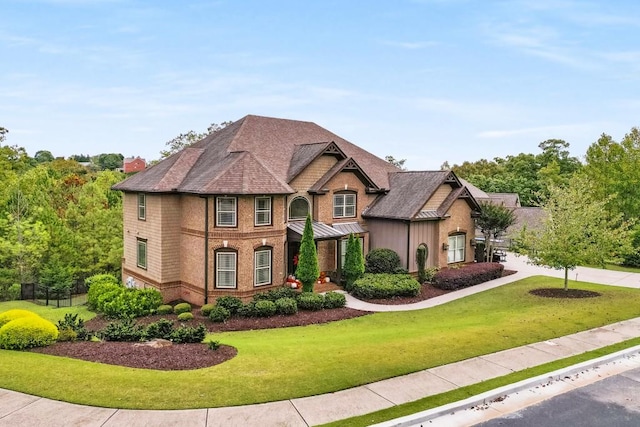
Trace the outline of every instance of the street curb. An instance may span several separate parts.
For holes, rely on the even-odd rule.
[[[466,399],[399,418],[377,424],[372,425],[372,427],[409,427],[419,423],[432,420],[436,418],[475,406],[489,403],[500,397],[545,384],[549,383],[549,381],[557,381],[577,373],[625,358],[629,358],[635,355],[640,355],[640,345],[623,350],[565,368],[495,389],[483,393]]]

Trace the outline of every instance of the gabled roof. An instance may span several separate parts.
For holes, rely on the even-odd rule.
[[[380,190],[362,169],[353,158],[347,158],[338,162],[331,168],[315,183],[308,189],[309,193],[324,194],[328,189],[324,188],[328,181],[341,172],[353,172],[365,186],[368,192],[375,192]]]
[[[462,186],[457,178],[451,171],[415,171],[408,172],[404,171],[389,174],[390,189],[387,194],[378,198],[374,203],[362,216],[369,217],[410,220],[415,218],[420,212],[422,208],[440,186],[446,182],[450,182],[457,188]]]
[[[314,123],[249,115],[206,137],[190,147],[129,178],[113,187],[117,190],[141,192],[184,192],[200,194],[272,194],[286,194],[294,192],[288,183],[314,159],[324,153],[338,157],[352,157],[376,188],[389,188],[388,173],[398,171],[396,167],[319,126]]]

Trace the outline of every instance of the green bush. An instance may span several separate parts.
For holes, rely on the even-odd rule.
[[[177,317],[178,320],[181,321],[189,321],[194,319],[194,315],[190,312],[183,312],[185,313],[180,313]]]
[[[322,310],[324,306],[324,296],[321,294],[317,294],[308,292],[304,292],[298,295],[297,300],[298,308],[302,310],[311,310],[313,311]]]
[[[415,296],[419,293],[421,286],[414,278],[409,275],[403,274],[365,274],[365,276],[354,283],[351,294],[358,298],[371,299],[383,299],[401,296]]]
[[[255,308],[256,303],[255,301],[251,301],[246,304],[244,304],[238,309],[237,314],[242,317],[253,317],[257,316]]]
[[[12,309],[7,311],[0,314],[0,327],[9,322],[13,320],[25,317],[40,317],[35,313],[27,310],[19,309]]]
[[[67,327],[62,329],[59,328],[59,334],[57,340],[59,342],[74,342],[78,339],[78,335],[77,334],[73,329]]]
[[[294,298],[297,296],[298,292],[290,287],[279,287],[270,290],[266,292],[262,292],[258,293],[253,296],[253,300],[257,302],[258,301],[266,300],[274,302],[279,299],[284,298]]]
[[[212,310],[214,309],[215,305],[213,304],[205,304],[200,308],[200,312],[202,316],[208,317]]]
[[[109,274],[96,274],[85,279],[85,285],[89,290],[92,286],[106,284],[113,284],[118,285],[120,284],[120,280],[114,276]]]
[[[370,273],[395,273],[402,269],[399,255],[391,249],[383,248],[377,248],[370,251],[366,256],[365,272]]]
[[[155,322],[151,323],[145,328],[143,338],[144,340],[159,339],[157,338],[169,340],[173,331],[173,322],[170,320],[162,318]]]
[[[276,309],[276,313],[284,315],[293,315],[297,313],[298,309],[296,301],[294,298],[281,298],[275,301]]]
[[[475,285],[499,278],[501,277],[504,269],[504,265],[497,262],[484,262],[464,265],[459,268],[449,268],[438,271],[433,280],[433,286],[445,290],[455,290]]]
[[[58,321],[57,327],[61,334],[66,330],[70,330],[74,332],[77,339],[82,340],[88,340],[91,336],[85,325],[83,318],[79,318],[77,312],[76,314],[66,313],[63,319]],[[61,341],[60,337],[58,340]]]
[[[267,300],[263,300],[255,302],[255,312],[257,317],[270,317],[276,314],[276,309],[277,311],[276,305],[273,301]]]
[[[109,323],[105,328],[101,330],[98,334],[101,338],[107,341],[112,341],[135,342],[140,341],[145,337],[146,329],[136,325],[133,319],[128,318]]]
[[[171,340],[175,343],[199,343],[203,341],[206,335],[207,331],[205,327],[201,324],[196,327],[186,326],[184,325],[174,330],[171,336]]]
[[[159,291],[153,288],[139,289],[131,289],[105,282],[103,283],[92,284],[88,292],[87,299],[88,304],[91,309],[102,313],[109,318],[116,318],[138,317],[148,315],[155,311],[162,303],[162,297]]]
[[[21,350],[30,348],[46,346],[55,342],[59,335],[59,331],[53,323],[35,315],[22,317],[9,321],[0,328],[0,349]]]
[[[190,304],[188,303],[184,302],[178,304],[174,306],[174,314],[178,315],[182,313],[191,312],[192,308]]]
[[[21,285],[16,283],[13,284],[8,287],[7,292],[7,296],[9,300],[19,300],[21,297]]]
[[[219,341],[209,341],[207,344],[209,349],[213,351],[218,350],[220,346],[220,345]]]
[[[222,323],[229,319],[230,317],[230,313],[228,309],[222,306],[214,306],[210,312],[208,318],[213,322],[218,323]]]
[[[236,297],[232,296],[223,296],[216,299],[216,306],[220,306],[225,308],[229,311],[232,316],[238,314],[243,306],[242,300]]]
[[[332,309],[344,307],[346,304],[346,298],[344,294],[336,292],[327,292],[324,297],[324,309]]]
[[[172,314],[173,312],[173,308],[172,306],[167,304],[163,304],[158,307],[156,311],[157,314],[162,315]]]

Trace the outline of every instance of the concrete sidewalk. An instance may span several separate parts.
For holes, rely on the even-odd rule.
[[[333,393],[262,404],[233,407],[170,411],[108,409],[71,404],[0,389],[0,426],[187,426],[312,426],[369,413],[480,382],[640,336],[640,317],[599,328],[548,341],[528,345],[462,361]],[[348,297],[348,306],[374,311],[395,311],[430,307],[533,275],[549,273],[555,271],[531,266],[512,255],[504,267],[520,271],[513,275],[415,304],[400,306],[384,306],[368,304]],[[640,288],[640,275],[603,270],[579,268],[579,280]]]

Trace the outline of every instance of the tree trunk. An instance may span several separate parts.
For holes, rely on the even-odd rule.
[[[564,290],[567,291],[568,291],[568,269],[569,268],[565,267],[564,272],[565,272],[564,277]]]

